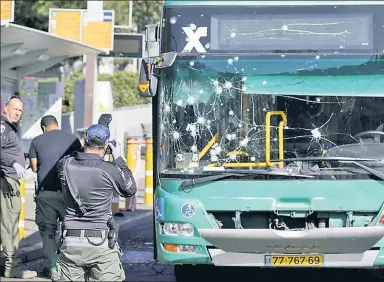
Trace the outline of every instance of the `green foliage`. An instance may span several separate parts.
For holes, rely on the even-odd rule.
[[[143,33],[145,30],[145,25],[155,24],[159,22],[160,20],[161,14],[161,10],[163,1],[155,0],[157,1],[133,1],[133,20],[136,25],[137,25],[137,29],[139,33]]]
[[[37,0],[23,1],[19,0],[15,2],[15,23],[25,26],[41,30],[48,31],[49,12],[49,8],[74,9],[87,9],[87,0],[78,1],[74,0],[70,1],[35,1]],[[138,32],[143,32],[146,24],[153,24],[159,22],[161,13],[162,1],[133,1],[133,22],[138,26]],[[103,5],[105,10],[115,10],[115,25],[128,25],[129,21],[129,1],[117,0],[119,1],[104,1]]]
[[[20,1],[15,1],[15,23],[18,24],[29,27],[45,31],[48,31],[49,11],[50,8],[75,9],[86,9],[87,5],[87,1],[26,1],[22,1],[18,0]]]
[[[151,103],[151,98],[141,98],[139,95],[137,90],[139,74],[137,73],[124,72],[120,71],[121,72],[115,72],[114,77],[106,74],[101,74],[97,77],[99,81],[110,81],[112,84],[113,91],[114,107],[117,108],[127,106],[132,106]],[[74,105],[74,88],[76,81],[84,79],[83,73],[79,72],[69,78],[65,83],[65,88],[63,100],[63,112],[68,112],[73,111]]]
[[[73,111],[74,107],[74,90],[76,81],[78,81],[84,79],[84,76],[82,72],[76,72],[76,73],[69,77],[65,82],[63,99],[62,100],[63,107],[62,108],[62,112],[64,113]]]
[[[106,75],[105,74],[99,75],[99,81],[109,81],[112,83],[113,91],[114,107],[117,108],[127,106],[132,106],[151,103],[151,99],[145,98],[141,98],[138,93],[137,86],[138,88],[139,74],[135,73],[119,71],[120,72],[115,72],[114,76]]]

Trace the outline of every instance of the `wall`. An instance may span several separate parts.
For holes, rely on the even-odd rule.
[[[150,104],[137,106],[117,108],[113,110],[112,115],[113,119],[110,125],[111,133],[111,138],[112,138],[120,142],[123,146],[125,148],[127,137],[136,138],[139,140],[144,141],[142,136],[146,133],[150,138],[152,135],[151,127],[152,123],[152,105]],[[62,130],[76,134],[77,130],[81,128],[74,126],[74,116],[73,112],[62,115]]]

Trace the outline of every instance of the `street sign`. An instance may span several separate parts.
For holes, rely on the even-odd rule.
[[[51,8],[49,14],[49,32],[56,35],[104,50],[108,51],[113,50],[114,40],[114,29],[115,11],[111,10],[95,11],[90,12],[90,11],[83,9],[59,9]]]
[[[144,34],[128,33],[115,33],[114,36],[114,44],[113,49],[108,55],[104,54],[98,55],[105,57],[114,57],[137,58],[144,58]]]
[[[1,12],[1,26],[10,22],[14,22],[15,0],[1,0],[1,4],[0,8]]]
[[[82,43],[93,46],[97,48],[108,50],[113,50],[114,42],[113,43],[114,37],[114,10],[105,10],[98,12],[94,12],[84,11],[83,14],[82,37]]]
[[[81,26],[83,10],[67,9],[50,9],[49,28],[49,33],[50,33],[75,41],[81,42],[82,34],[82,30]]]

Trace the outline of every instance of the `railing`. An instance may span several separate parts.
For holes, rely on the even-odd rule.
[[[271,116],[281,116],[282,120],[279,124],[278,129],[278,141],[279,159],[284,159],[284,129],[287,125],[287,118],[286,114],[282,111],[272,111],[267,113],[265,119],[265,162],[257,162],[235,163],[225,163],[224,167],[238,168],[241,167],[269,167],[273,166],[278,165],[282,168],[284,166],[284,162],[271,162]],[[232,152],[227,154],[235,153],[235,155],[243,154],[246,152]],[[212,146],[211,142],[206,146]],[[217,139],[217,135],[213,138]],[[210,166],[215,166],[211,164]]]
[[[266,162],[267,166],[273,166],[277,164],[282,168],[284,166],[284,162],[280,162],[272,163],[270,160],[271,153],[270,146],[271,139],[270,135],[271,131],[271,117],[275,115],[280,116],[281,116],[283,120],[279,122],[278,132],[279,154],[279,159],[284,159],[284,149],[283,145],[284,141],[283,130],[284,132],[284,127],[287,126],[287,119],[286,114],[282,111],[272,111],[267,113],[266,118],[266,153]]]

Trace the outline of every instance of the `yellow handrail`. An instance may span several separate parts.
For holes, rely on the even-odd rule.
[[[273,166],[277,164],[281,167],[283,167],[285,163],[281,162],[271,162],[270,159],[270,144],[271,140],[270,136],[271,122],[271,118],[273,115],[277,115],[281,116],[283,120],[279,124],[278,136],[279,140],[279,159],[283,159],[284,158],[283,137],[283,131],[285,126],[287,126],[287,119],[286,114],[282,111],[271,111],[266,114],[266,152],[265,150],[266,156],[266,162],[267,166]]]
[[[199,160],[206,154],[211,147],[215,144],[217,140],[219,135],[218,136],[218,132],[209,142],[203,149],[199,154]]]

